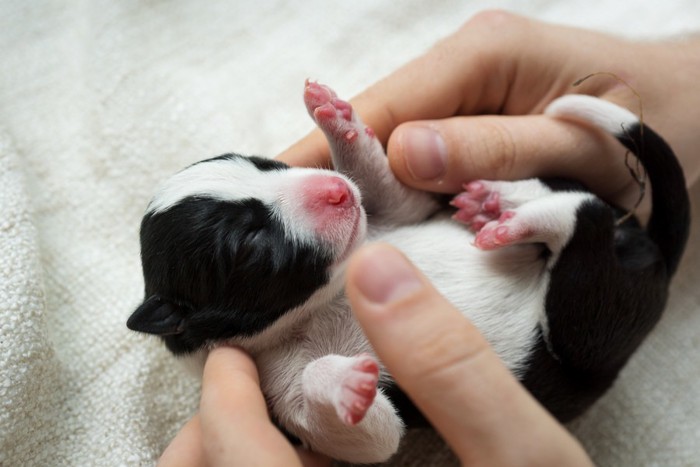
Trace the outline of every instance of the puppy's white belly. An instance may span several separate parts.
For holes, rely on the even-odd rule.
[[[493,251],[482,251],[474,246],[474,235],[466,228],[449,219],[440,219],[417,225],[402,227],[386,232],[376,231],[372,233],[371,240],[388,242],[401,250],[429,277],[440,292],[479,328],[496,352],[517,377],[522,373],[536,336],[537,324],[544,319],[544,303],[549,277],[544,260],[540,256],[542,248],[534,244],[513,246]]]

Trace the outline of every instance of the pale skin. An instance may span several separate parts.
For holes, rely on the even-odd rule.
[[[623,163],[623,150],[610,138],[589,128],[539,115],[551,99],[566,93],[586,93],[616,102],[636,112],[640,105],[634,93],[615,79],[599,74],[573,89],[572,83],[594,72],[610,72],[625,80],[642,98],[644,121],[669,141],[684,168],[689,186],[700,178],[699,135],[696,128],[700,117],[700,93],[695,82],[700,73],[700,41],[697,37],[662,43],[629,42],[597,33],[551,25],[497,11],[480,13],[427,52],[351,100],[353,106],[386,146],[393,172],[406,184],[433,192],[457,193],[464,182],[479,179],[515,180],[537,176],[561,176],[579,179],[605,199],[630,207],[639,192]],[[361,248],[350,260],[346,284],[353,311],[379,356],[401,386],[432,423],[464,465],[593,465],[578,442],[539,405],[501,363],[476,328],[436,291],[427,279],[401,254],[388,245],[371,245]],[[254,363],[242,350],[224,347],[212,351],[205,366],[200,412],[187,423],[165,451],[158,465],[166,466],[281,465],[329,465],[329,459],[292,447],[269,419]],[[325,139],[318,129],[280,155],[280,159],[293,165],[329,166],[330,157]]]

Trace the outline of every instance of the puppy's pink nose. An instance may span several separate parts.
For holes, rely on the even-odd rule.
[[[326,191],[326,200],[331,205],[340,206],[346,203],[351,198],[351,194],[347,185],[342,179],[336,177],[328,178],[327,186],[325,187]]]
[[[321,188],[324,194],[326,202],[330,205],[339,207],[343,207],[352,204],[353,200],[353,196],[346,182],[342,179],[338,177],[328,177],[322,182],[323,186]]]
[[[305,208],[310,212],[328,214],[353,207],[360,200],[356,200],[352,188],[347,181],[340,177],[327,174],[315,174],[304,179],[303,185],[301,193]]]

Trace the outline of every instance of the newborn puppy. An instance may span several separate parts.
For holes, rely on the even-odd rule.
[[[290,167],[278,161],[230,154],[196,163],[167,180],[149,204],[140,229],[146,299],[126,323],[133,330],[159,335],[174,354],[202,360],[209,348],[222,342],[236,343],[254,356],[270,411],[277,423],[309,448],[348,462],[366,463],[386,461],[396,450],[406,426],[425,421],[381,365],[352,315],[342,289],[345,260],[363,241],[382,240],[397,246],[430,277],[440,291],[479,328],[508,367],[552,414],[564,422],[580,414],[612,384],[617,374],[660,317],[666,301],[668,285],[682,255],[689,229],[689,203],[682,170],[668,145],[627,110],[589,96],[565,96],[553,102],[545,112],[553,117],[579,120],[611,133],[643,162],[653,186],[653,213],[645,229],[634,218],[618,222],[624,212],[601,201],[577,183],[563,180],[473,181],[446,207],[435,196],[403,186],[392,176],[381,144],[350,107],[325,86],[307,82],[304,99],[309,112],[329,140],[336,171]]]

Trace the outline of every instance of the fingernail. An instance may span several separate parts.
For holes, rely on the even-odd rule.
[[[436,131],[427,127],[410,126],[412,127],[403,128],[400,135],[404,158],[408,169],[412,176],[418,180],[431,180],[440,177],[445,173],[447,161],[447,147],[441,135]]]
[[[380,304],[384,304],[397,301],[413,293],[422,287],[422,283],[413,268],[403,255],[393,248],[381,245],[374,245],[369,247],[361,257],[356,276],[356,285],[359,291],[368,301]]]

